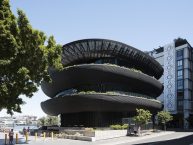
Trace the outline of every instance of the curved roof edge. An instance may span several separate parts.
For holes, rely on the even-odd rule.
[[[153,76],[158,79],[162,76],[163,72],[163,68],[162,67],[157,61],[147,54],[131,46],[124,43],[112,40],[106,39],[92,38],[94,39],[87,39],[77,40],[63,45],[63,56],[62,61],[65,66],[76,64],[77,61],[83,61],[89,59],[103,58],[104,57],[108,55],[110,56],[114,56],[118,58],[123,58],[127,61],[131,63],[136,63],[135,66],[142,71],[148,74],[149,75]],[[96,44],[96,42],[100,42],[102,44]]]

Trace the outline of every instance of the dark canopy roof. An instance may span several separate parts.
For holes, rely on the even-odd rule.
[[[161,65],[149,55],[133,47],[117,41],[102,39],[82,39],[84,40],[80,40],[69,43],[63,46],[63,54],[62,61],[64,66],[74,65],[76,64],[85,63],[90,60],[98,58],[101,58],[112,57],[121,59],[133,65],[134,68],[140,70],[145,73],[149,75],[153,76],[158,79],[162,76],[163,72],[163,69]]]

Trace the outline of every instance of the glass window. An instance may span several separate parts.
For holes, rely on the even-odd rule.
[[[182,66],[182,60],[178,60],[177,62],[178,66]]]
[[[178,101],[178,106],[183,106],[183,101]]]
[[[192,91],[190,100],[193,101],[193,93]],[[193,103],[193,102],[192,101],[192,103]]]
[[[107,63],[112,64],[116,64],[117,62],[118,61],[114,58],[105,58],[103,59],[99,59],[94,62],[96,64],[103,64]]]
[[[193,52],[191,55],[191,56],[193,60]]]
[[[183,106],[183,101],[178,101],[178,106]]]
[[[184,99],[184,92],[182,91],[178,91],[177,94],[177,99],[182,99],[180,100]]]
[[[183,105],[184,107],[183,103],[182,99],[181,101],[180,99],[177,103],[177,104],[179,110],[183,110]]]
[[[189,49],[189,59],[192,60],[192,56],[191,49]]]
[[[183,57],[183,50],[179,50],[178,52],[177,50],[177,57]]]
[[[182,60],[178,60],[177,63],[177,65],[178,69],[182,69],[183,67],[182,68],[183,64],[183,61]]]
[[[182,70],[178,70],[177,73],[177,78],[179,79],[183,79],[183,71]]]
[[[177,88],[179,89],[183,89],[183,80],[178,80],[177,83]]]
[[[98,60],[97,61],[96,59],[95,64],[101,64],[102,62],[102,60],[100,59]]]
[[[191,102],[192,100],[192,91],[190,91],[190,98],[189,98]]]

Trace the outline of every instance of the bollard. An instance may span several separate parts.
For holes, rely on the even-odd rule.
[[[25,138],[26,136],[26,143],[28,143],[28,134],[27,132]]]
[[[53,136],[54,136],[53,132],[51,132],[51,138],[53,141]]]
[[[35,134],[35,142],[37,139],[37,131]]]
[[[18,133],[16,133],[16,144],[18,144]]]
[[[44,131],[43,135],[43,139],[44,141],[46,137],[46,133]]]
[[[5,134],[5,145],[7,144],[7,134]]]

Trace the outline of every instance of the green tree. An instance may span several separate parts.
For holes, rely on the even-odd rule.
[[[133,117],[133,119],[136,123],[140,125],[147,124],[148,122],[149,121],[150,121],[152,115],[149,110],[140,109],[136,109],[137,113],[137,115]]]
[[[59,120],[57,116],[47,116],[46,121],[47,119],[47,125],[58,125],[59,124]]]
[[[49,116],[43,117],[38,119],[38,126],[46,126],[59,125],[59,118],[56,116],[51,116],[47,115]]]
[[[45,126],[46,124],[46,118],[44,117],[42,117],[38,119],[37,124],[39,126]]]
[[[0,99],[1,97],[0,106],[0,110],[4,108],[7,109],[7,113],[12,114],[15,112],[21,112],[20,106],[24,103],[20,95],[24,95],[28,97],[32,97],[33,93],[37,91],[39,86],[43,80],[47,81],[51,81],[48,72],[48,68],[55,68],[59,70],[63,69],[62,68],[61,59],[61,46],[56,44],[53,36],[47,39],[44,33],[38,30],[33,29],[23,11],[19,10],[17,19],[13,14],[10,8],[9,0],[0,0]],[[47,46],[45,44],[47,40]]]
[[[160,123],[164,125],[164,130],[166,130],[166,123],[172,120],[173,120],[173,116],[169,113],[171,112],[165,111],[161,111],[157,113],[158,121]]]

